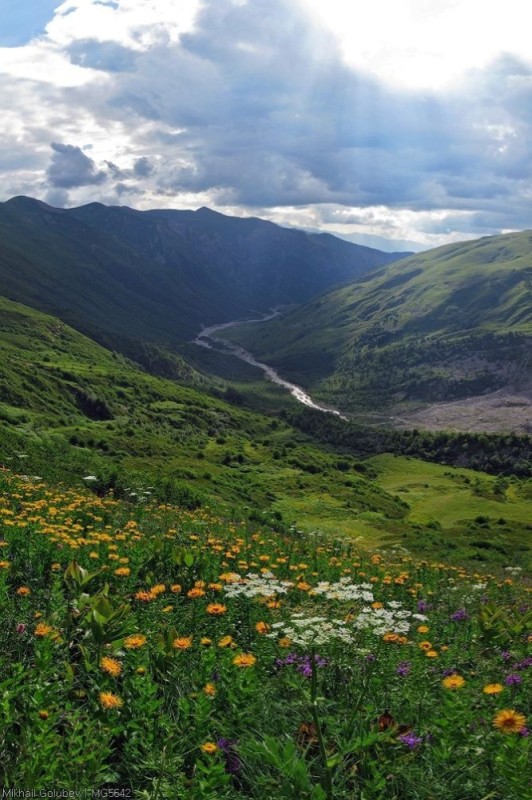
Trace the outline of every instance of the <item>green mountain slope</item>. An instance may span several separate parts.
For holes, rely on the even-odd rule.
[[[0,466],[80,487],[88,474],[95,479],[85,483],[101,494],[113,489],[116,495],[137,503],[146,491],[189,508],[199,503],[216,509],[216,513],[244,515],[282,527],[295,522],[299,529],[360,538],[361,544],[406,544],[412,551],[506,564],[514,552],[525,553],[531,482],[508,479],[401,458],[361,461],[355,447],[320,443],[280,419],[273,419],[225,402],[223,391],[217,397],[147,374],[121,356],[107,350],[52,317],[0,297]],[[445,495],[454,492],[456,503],[440,525],[435,514]],[[492,529],[498,546],[486,551],[486,527],[503,515],[505,520]],[[477,521],[480,497],[484,497],[484,519]],[[417,475],[423,475],[422,492],[417,485]],[[228,389],[224,396],[234,400],[234,390]]]
[[[202,326],[263,311],[279,303],[299,303],[330,286],[346,282],[366,270],[391,261],[395,256],[341,241],[329,236],[316,236],[282,228],[258,219],[233,219],[202,208],[198,212],[164,211],[139,212],[125,207],[107,207],[97,203],[70,210],[56,209],[30,198],[18,197],[0,205],[0,292],[11,299],[53,314],[78,330],[130,356],[139,357],[139,342],[160,344],[175,349],[190,341]]]
[[[364,469],[354,458],[340,459],[331,448],[320,447],[285,423],[233,406],[223,400],[145,373],[120,355],[114,354],[52,317],[0,297],[0,463],[38,472],[53,479],[81,481],[87,471],[97,476],[101,490],[114,486],[122,492],[135,481],[176,482],[186,503],[198,497],[208,504],[224,507],[247,505],[258,513],[273,511],[278,499],[306,496],[310,510],[316,502],[319,507],[318,517],[327,518],[332,508],[336,520],[351,515],[346,502],[375,512],[390,520],[404,517],[402,503],[363,477]],[[346,471],[353,476],[348,483]]]
[[[312,389],[316,396],[347,409],[380,409],[417,402],[432,402],[470,397],[512,385],[523,388],[530,386],[532,363],[532,232],[522,232],[442,247],[400,261],[313,300],[287,316],[260,326],[233,329],[229,334],[276,368],[286,377]]]

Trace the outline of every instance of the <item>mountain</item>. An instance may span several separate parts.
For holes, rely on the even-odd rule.
[[[17,197],[0,205],[0,292],[11,299],[56,315],[71,326],[112,348],[137,357],[140,342],[175,348],[194,337],[202,326],[263,311],[277,304],[301,303],[331,286],[340,284],[400,256],[349,244],[328,235],[312,235],[282,228],[263,220],[231,218],[203,208],[196,211],[137,211],[124,207],[109,207],[96,203],[74,209],[57,209],[28,197]]]
[[[277,369],[284,376],[312,390],[318,398],[348,410],[407,410],[416,404],[460,400],[508,388],[529,394],[532,382],[532,231],[526,231],[445,246],[407,258],[366,275],[344,287],[318,297],[289,314],[261,326],[233,329],[230,335]]]

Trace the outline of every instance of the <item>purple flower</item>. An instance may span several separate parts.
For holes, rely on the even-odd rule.
[[[460,608],[455,612],[451,615],[450,619],[454,621],[464,621],[470,618],[465,608]]]
[[[403,661],[398,665],[396,670],[396,674],[402,677],[406,677],[409,675],[411,668],[411,664],[407,661]]]
[[[517,685],[521,683],[522,683],[522,677],[519,675],[515,673],[510,673],[512,674],[508,674],[505,678],[505,684],[508,686]]]
[[[532,657],[528,657],[523,660],[515,664],[514,667],[515,669],[520,671],[532,666]]]
[[[398,737],[400,741],[410,749],[413,749],[417,746],[423,742],[423,737],[416,736],[414,732],[410,730],[410,732],[403,734]]]
[[[519,735],[523,737],[528,737],[529,735],[529,731],[527,727],[525,726],[523,726],[519,731]]]
[[[508,651],[503,651],[501,654],[502,659],[505,661],[507,661],[511,659],[511,653]]]
[[[369,653],[365,656],[365,660],[370,663],[375,661],[376,657],[374,654],[370,653]]]
[[[451,676],[458,673],[458,670],[455,668],[449,668],[443,671],[443,675],[446,677]]]
[[[283,659],[277,658],[274,663],[275,669],[280,669],[285,666],[293,666],[295,665],[298,672],[308,678],[310,678],[312,674],[312,665],[310,656],[301,656],[295,653],[290,653]],[[316,666],[318,668],[326,666],[328,662],[327,659],[315,654],[314,658]]]
[[[417,604],[417,608],[419,613],[424,613],[432,607],[427,601],[423,600],[419,600]]]
[[[223,755],[225,760],[225,768],[228,773],[235,774],[240,771],[242,764],[235,747],[239,744],[237,740],[233,740],[221,738],[215,743]]]

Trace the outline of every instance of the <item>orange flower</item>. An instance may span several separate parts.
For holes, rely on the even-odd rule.
[[[180,593],[182,590],[182,586],[178,584],[174,584],[170,586],[172,594],[173,593]]]
[[[154,598],[150,592],[148,591],[138,591],[134,596],[135,599],[140,601],[143,602],[149,602]]]
[[[123,706],[123,700],[119,697],[109,692],[101,692],[99,696],[102,707],[107,710],[110,709],[117,709]]]
[[[243,653],[234,657],[233,662],[237,667],[245,668],[253,667],[257,660],[252,654]]]
[[[228,608],[224,605],[219,603],[209,603],[206,608],[206,612],[211,615],[219,616],[225,614]]]
[[[206,743],[202,744],[200,748],[204,753],[209,754],[214,754],[218,749],[217,745],[213,742],[204,742]]]
[[[36,627],[34,631],[34,635],[40,637],[45,637],[53,631],[52,627],[44,623],[39,623]]]
[[[117,677],[121,674],[122,670],[122,666],[120,662],[116,659],[108,657],[102,657],[100,661],[100,666],[102,670],[113,677]]]
[[[446,688],[452,690],[456,690],[462,688],[466,683],[465,679],[461,676],[457,674],[453,674],[444,678],[442,681],[442,685]]]
[[[493,725],[502,733],[507,734],[518,733],[526,726],[526,717],[521,713],[513,709],[503,709],[496,714],[493,719]]]
[[[131,569],[127,567],[119,567],[121,568],[117,568],[114,572],[115,575],[121,577],[128,577],[131,573]]]
[[[438,652],[432,649],[427,651],[426,651],[425,655],[429,658],[438,658],[439,656]]]
[[[215,696],[216,694],[216,686],[212,683],[208,683],[203,687],[203,691],[206,695],[211,696]]]
[[[228,635],[219,640],[218,645],[219,647],[223,648],[231,646],[234,646],[233,638],[232,637]]]
[[[282,637],[284,638],[279,639],[277,645],[282,648],[287,648],[291,647],[292,643],[292,640],[287,637]]]
[[[194,587],[187,592],[187,597],[194,599],[202,597],[205,595],[205,591],[203,589],[196,587]]]
[[[483,687],[483,693],[490,695],[497,694],[503,691],[504,688],[502,684],[498,683],[492,683],[494,684],[489,684]]]
[[[16,591],[17,595],[22,596],[27,596],[31,594],[31,590],[28,587],[24,586],[20,586]]]
[[[192,637],[178,637],[173,640],[173,648],[181,650],[189,649],[192,645]]]
[[[137,649],[145,645],[147,641],[146,635],[138,634],[134,634],[127,637],[124,641],[124,647],[128,649]]]
[[[265,634],[269,632],[271,628],[269,624],[263,621],[259,621],[255,626],[256,631],[260,634]]]

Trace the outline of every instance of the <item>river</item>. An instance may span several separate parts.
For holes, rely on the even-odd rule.
[[[258,360],[249,352],[242,347],[220,337],[215,337],[215,333],[229,328],[252,323],[263,323],[281,314],[277,309],[269,314],[260,318],[233,321],[210,326],[203,329],[193,341],[196,345],[223,352],[229,353],[250,365],[258,368],[263,371],[266,377],[274,383],[289,391],[296,400],[306,406],[325,413],[333,414],[345,420],[349,419],[336,409],[317,404],[302,388],[282,378],[274,368]]]

